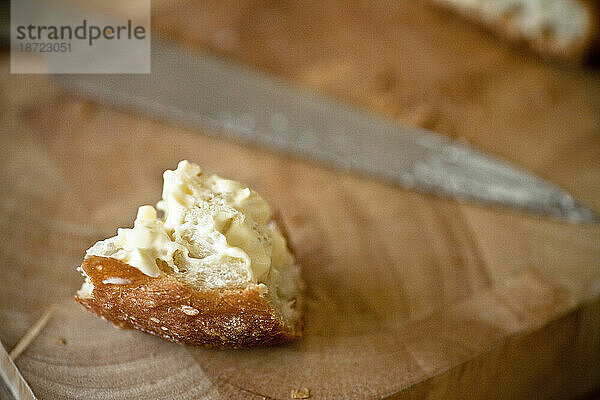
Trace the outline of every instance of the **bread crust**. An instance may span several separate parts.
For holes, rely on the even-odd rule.
[[[301,334],[301,319],[293,326],[288,326],[279,314],[270,304],[258,285],[252,284],[244,288],[199,290],[169,275],[163,275],[154,278],[146,275],[134,267],[115,259],[96,256],[90,256],[83,260],[81,267],[84,273],[89,277],[94,288],[90,296],[74,296],[75,300],[91,311],[122,328],[131,328],[155,335],[174,342],[211,347],[240,348],[275,345],[298,338]]]
[[[547,37],[543,35],[533,38],[525,38],[520,29],[513,24],[510,18],[500,18],[486,19],[477,13],[468,8],[456,4],[451,0],[433,0],[433,2],[474,22],[493,32],[498,36],[508,41],[526,44],[528,47],[542,56],[560,60],[572,63],[582,63],[597,49],[598,45],[600,28],[599,23],[600,11],[598,2],[594,0],[575,0],[584,7],[587,11],[588,22],[590,27],[585,37],[581,40],[577,42],[572,42],[570,46],[562,46],[550,36]]]

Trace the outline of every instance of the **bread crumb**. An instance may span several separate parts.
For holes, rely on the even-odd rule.
[[[67,343],[66,339],[62,337],[57,337],[56,339],[59,344],[66,345]]]
[[[408,122],[414,125],[422,127],[426,129],[430,129],[434,128],[438,120],[438,116],[436,112],[433,107],[427,104],[420,104],[410,110],[406,118]]]
[[[185,313],[187,315],[194,316],[198,314],[199,314],[199,310],[187,305],[182,305],[181,308],[184,314]]]
[[[310,398],[310,389],[306,388],[301,388],[299,389],[292,389],[290,393],[290,397],[293,399],[305,399]]]
[[[395,70],[391,66],[387,66],[387,67],[379,72],[375,76],[375,83],[378,89],[384,92],[388,92],[392,91],[397,85],[397,79]]]
[[[160,320],[154,317],[152,317],[151,316],[150,321],[157,323],[161,322],[160,321]]]

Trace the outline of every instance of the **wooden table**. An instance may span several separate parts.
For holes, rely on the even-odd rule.
[[[408,191],[383,182],[221,139],[212,132],[196,132],[70,96],[44,76],[9,75],[8,56],[0,58],[0,183],[0,339],[10,351],[53,303],[48,322],[15,362],[39,399],[178,398],[290,398],[291,389],[310,388],[311,398],[463,399],[468,398],[553,398],[585,394],[600,385],[600,225],[572,225],[499,209],[458,203]],[[476,147],[505,158],[555,182],[600,211],[600,72],[549,64],[498,42],[483,32],[421,2],[311,1],[307,2],[219,1],[169,3],[153,1],[153,24],[157,34],[218,53],[375,112],[468,140]],[[208,171],[247,182],[282,211],[308,282],[305,338],[295,343],[275,348],[235,351],[206,350],[175,345],[138,332],[119,330],[77,306],[70,298],[83,281],[76,268],[91,243],[114,234],[117,227],[131,225],[137,205],[156,203],[161,191],[161,173],[182,158],[198,162]]]

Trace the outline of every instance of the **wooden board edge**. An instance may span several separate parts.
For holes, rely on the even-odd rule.
[[[575,398],[586,394],[600,387],[600,296],[570,310],[549,321],[539,328],[517,333],[475,357],[446,370],[419,383],[382,397],[387,400],[410,400],[425,399],[429,400],[455,398],[485,399],[492,398]]]

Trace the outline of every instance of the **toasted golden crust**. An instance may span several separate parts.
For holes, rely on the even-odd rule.
[[[174,342],[212,347],[222,347],[237,348],[279,344],[299,337],[301,333],[301,321],[294,327],[287,326],[278,313],[260,292],[258,285],[250,285],[246,288],[234,289],[219,289],[199,290],[166,274],[155,278],[146,275],[137,269],[116,259],[96,256],[90,256],[83,261],[82,268],[86,275],[90,278],[94,288],[90,296],[83,297],[75,296],[75,300],[90,310],[120,327],[137,329]]]

